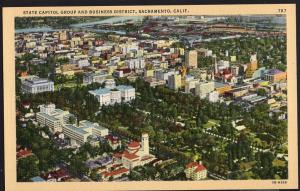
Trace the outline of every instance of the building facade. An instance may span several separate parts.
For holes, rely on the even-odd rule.
[[[201,82],[196,84],[195,89],[195,95],[201,97],[199,98],[203,98],[207,97],[207,96],[210,92],[214,91],[215,85],[214,87],[214,82],[212,81],[210,82]]]
[[[170,75],[168,78],[168,87],[173,90],[178,90],[181,86],[181,75],[179,74],[172,74],[174,75]]]
[[[105,82],[105,88],[101,88],[94,90],[89,91],[89,93],[96,97],[101,106],[104,105],[111,105],[116,103],[127,102],[131,101],[135,99],[135,88],[134,88],[131,86],[121,85],[116,87],[114,82],[112,85],[111,81],[109,81],[110,83]]]
[[[190,50],[190,51],[186,53],[185,58],[185,63],[186,67],[191,68],[197,68],[198,58],[198,54],[196,50]]]
[[[108,75],[107,73],[85,73],[83,77],[83,84],[99,83],[103,83]]]
[[[41,105],[39,106],[40,110],[41,111],[36,113],[36,117],[37,121],[40,125],[49,127],[49,128],[52,133],[61,132],[62,132],[62,125],[64,124],[68,124],[69,122],[70,117],[74,117],[74,115],[69,113],[68,111],[64,111],[60,109],[57,109],[55,108],[55,104],[50,104],[46,105]]]
[[[50,92],[54,91],[54,82],[51,81],[47,79],[35,77],[27,79],[21,81],[21,89],[23,93],[29,93],[34,94],[44,92]]]
[[[198,162],[192,162],[186,165],[185,173],[187,178],[195,181],[202,180],[207,178],[207,170],[203,164],[201,163],[203,162],[196,163]]]

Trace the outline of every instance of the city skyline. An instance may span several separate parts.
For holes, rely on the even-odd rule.
[[[17,146],[17,180],[21,182],[34,181],[136,181],[140,180],[173,181],[237,180],[258,179],[288,179],[287,122],[287,72],[285,16],[264,15],[220,16],[164,16],[142,17],[64,17],[16,18],[15,48],[16,66]],[[27,170],[28,164],[34,165],[33,169]]]

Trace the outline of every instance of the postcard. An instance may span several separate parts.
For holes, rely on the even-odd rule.
[[[250,5],[190,5],[148,6],[34,7],[4,8],[4,109],[5,161],[5,183],[8,191],[27,190],[35,191],[54,190],[90,191],[103,190],[172,190],[263,189],[298,188],[296,46],[296,29],[295,4],[254,4]]]

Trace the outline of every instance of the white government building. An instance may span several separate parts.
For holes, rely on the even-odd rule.
[[[44,78],[40,78],[36,76],[29,76],[25,78],[20,78],[21,80],[21,89],[23,93],[29,93],[34,94],[44,92],[54,91],[54,82],[53,82],[48,79]]]
[[[94,90],[89,91],[89,93],[96,97],[100,104],[100,106],[105,105],[112,105],[116,103],[127,102],[128,102],[135,99],[135,88],[134,88],[131,86],[119,85],[121,86],[116,86],[114,80],[112,79],[108,79],[110,80],[106,80],[105,84],[105,88],[101,88]]]

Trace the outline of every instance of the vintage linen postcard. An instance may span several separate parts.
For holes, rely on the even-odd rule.
[[[35,191],[54,190],[96,190],[122,190],[263,189],[298,188],[296,62],[296,30],[295,4],[277,4],[273,5],[242,5],[136,6],[85,7],[40,7],[4,8],[4,79],[5,157],[6,187],[8,191],[27,190]]]

